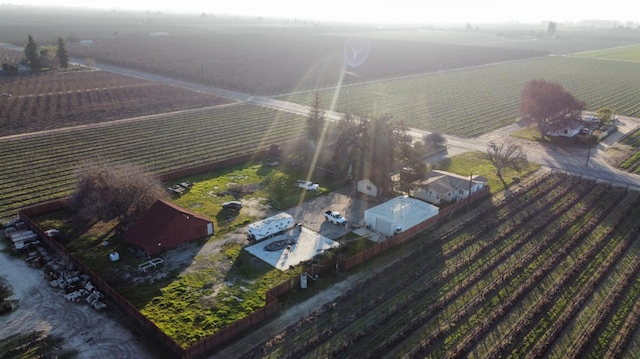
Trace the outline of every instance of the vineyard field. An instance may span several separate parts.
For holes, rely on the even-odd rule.
[[[223,104],[230,101],[213,95],[101,71],[52,71],[41,74],[26,76],[0,76],[0,92],[11,93],[11,97],[0,98],[0,136],[10,135],[80,125],[97,123],[121,119]]]
[[[102,62],[246,93],[269,96],[335,85],[343,69],[346,39],[366,44],[368,55],[363,63],[349,70],[358,74],[357,78],[345,78],[349,83],[404,76],[556,54],[561,55],[639,43],[637,33],[629,31],[606,31],[602,29],[562,28],[558,30],[558,38],[548,38],[544,24],[504,26],[483,25],[470,32],[463,27],[437,28],[426,26],[379,27],[374,24],[367,25],[310,23],[288,19],[243,19],[221,16],[150,13],[95,13],[89,10],[73,13],[56,9],[55,16],[47,9],[12,9],[8,7],[0,12],[3,31],[0,40],[23,46],[29,33],[42,45],[53,45],[60,34],[64,34],[70,54],[78,59]]]
[[[629,156],[624,160],[620,162],[619,168],[632,173],[640,174],[640,128],[626,135],[620,142],[620,143],[624,145],[630,146],[631,150]]]
[[[112,37],[96,39],[91,47],[71,43],[68,50],[76,56],[94,58],[104,62],[124,67],[144,69],[153,73],[169,74],[180,79],[199,82],[230,90],[259,95],[272,95],[335,85],[343,69],[345,47],[349,37],[308,29],[293,31],[268,29],[261,32],[224,31],[190,35],[188,39],[181,35],[152,38],[144,37]],[[369,38],[357,40],[369,49],[368,56],[357,68],[358,77],[346,80],[355,82],[406,75],[542,56],[544,52],[518,49],[479,47],[421,41],[417,42]],[[178,54],[191,54],[186,59]]]
[[[367,116],[392,115],[394,119],[404,121],[411,127],[465,137],[473,137],[513,123],[519,115],[520,95],[525,83],[533,79],[544,79],[559,83],[577,98],[586,102],[588,110],[595,110],[604,106],[614,109],[621,115],[640,117],[640,85],[640,63],[569,57],[553,56],[473,68],[346,86],[340,89],[334,110]],[[310,91],[281,97],[281,99],[307,105],[311,104],[316,91]],[[324,107],[329,108],[337,88],[328,88],[319,91]]]
[[[217,107],[155,116],[128,122],[107,125],[99,128],[82,128],[45,135],[16,139],[0,139],[0,157],[4,161],[0,177],[0,218],[6,218],[15,214],[19,208],[44,201],[69,195],[73,189],[76,166],[83,160],[100,157],[113,162],[130,162],[140,165],[157,174],[223,160],[267,149],[272,144],[291,140],[303,135],[306,125],[305,117],[270,109],[246,105],[225,105]]]
[[[343,358],[415,358],[479,358],[510,357],[514,358],[553,357],[632,357],[632,343],[637,342],[640,316],[640,223],[636,220],[640,214],[640,192],[559,173],[550,173],[525,186],[508,198],[483,209],[476,216],[441,235],[423,234],[408,243],[416,250],[375,273],[366,282],[344,291],[341,296],[250,350],[245,356],[269,358],[311,358],[320,357]]]
[[[599,50],[595,51],[584,52],[576,54],[576,56],[583,57],[600,58],[604,58],[618,60],[631,61],[640,62],[640,45],[633,45],[631,46],[615,47],[615,48]]]

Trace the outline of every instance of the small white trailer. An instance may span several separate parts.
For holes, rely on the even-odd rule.
[[[294,219],[290,214],[282,212],[273,216],[269,217],[257,222],[253,223],[248,226],[248,238],[251,240],[260,241],[267,238],[270,238],[287,230],[293,227],[294,223]]]

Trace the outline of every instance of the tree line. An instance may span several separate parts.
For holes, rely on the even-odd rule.
[[[311,106],[307,121],[307,136],[291,143],[282,150],[288,163],[307,167],[312,171],[319,167],[327,169],[340,178],[349,178],[355,181],[366,178],[372,180],[385,193],[392,193],[396,187],[403,191],[408,191],[412,182],[424,178],[429,169],[423,158],[434,151],[445,146],[446,138],[437,132],[424,135],[421,140],[413,140],[408,127],[403,121],[394,120],[390,114],[371,118],[347,113],[337,122],[328,121],[318,92]],[[71,202],[84,218],[107,221],[116,218],[126,222],[141,215],[152,202],[163,195],[161,184],[145,171],[131,165],[117,165],[102,163],[84,165],[79,172],[76,191]],[[549,130],[558,129],[581,120],[581,112],[585,106],[584,102],[577,100],[560,85],[542,80],[532,80],[526,84],[522,92],[521,109],[521,121],[539,129],[543,141]],[[497,175],[507,190],[508,186],[502,176],[503,170],[510,168],[519,170],[527,166],[527,157],[520,146],[505,139],[505,143],[490,143],[485,157],[495,165]],[[287,188],[286,177],[265,179],[274,188]],[[613,111],[605,108],[598,112],[604,122],[610,122]]]
[[[354,180],[366,178],[372,179],[384,191],[392,191],[394,184],[390,175],[400,170],[399,184],[405,187],[410,183],[426,174],[428,169],[422,158],[436,147],[443,145],[446,139],[438,133],[427,134],[421,141],[414,142],[408,132],[410,128],[402,121],[393,119],[392,114],[372,118],[346,113],[340,121],[334,123],[326,120],[325,111],[320,108],[320,94],[316,93],[314,102],[311,106],[308,119],[308,137],[297,142],[288,152],[288,156],[296,161],[330,169],[334,173],[346,176]],[[402,173],[402,168],[411,169]]]
[[[431,133],[424,136],[421,141],[413,141],[404,122],[393,120],[391,115],[374,118],[367,118],[346,113],[338,123],[327,123],[324,110],[320,106],[320,95],[316,92],[315,100],[311,105],[308,120],[308,135],[306,139],[299,141],[288,154],[296,160],[330,168],[333,172],[345,175],[354,179],[377,179],[376,184],[386,190],[392,190],[394,186],[391,174],[398,173],[397,181],[401,190],[408,190],[411,182],[423,178],[428,169],[422,158],[432,149],[446,143],[446,138],[438,133]],[[582,122],[582,112],[586,107],[585,103],[577,99],[560,84],[547,81],[543,79],[535,79],[526,83],[521,94],[520,119],[525,125],[536,127],[540,132],[540,137],[544,142],[549,132],[574,127]],[[503,170],[509,168],[519,171],[527,166],[526,156],[521,146],[506,139],[504,143],[489,143],[485,157],[496,167],[496,174],[506,188],[508,187],[502,176]],[[608,108],[600,108],[596,114],[603,126],[609,126],[615,116],[615,111]]]
[[[27,43],[24,47],[23,56],[19,64],[29,65],[32,71],[39,71],[45,68],[52,68],[58,66],[65,69],[69,68],[69,56],[66,47],[65,41],[60,37],[59,37],[55,46],[39,46],[33,37],[29,34]],[[16,64],[11,64],[6,61],[2,63],[2,70],[9,74],[14,74],[19,73]]]

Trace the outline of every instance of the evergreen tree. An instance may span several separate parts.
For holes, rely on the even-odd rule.
[[[26,60],[31,66],[32,70],[36,71],[41,69],[42,67],[40,56],[37,45],[35,41],[31,35],[29,35],[28,42],[24,50],[24,55]]]
[[[58,44],[57,49],[57,55],[59,59],[60,65],[63,68],[67,69],[69,65],[69,58],[64,40],[60,37],[59,36],[57,43]]]
[[[320,97],[318,91],[316,91],[315,99],[313,104],[310,110],[308,120],[308,139],[315,143],[318,141],[324,128],[325,122],[325,111],[320,106]]]

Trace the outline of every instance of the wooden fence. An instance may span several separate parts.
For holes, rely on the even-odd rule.
[[[37,233],[43,242],[60,256],[69,260],[84,274],[88,275],[93,285],[127,314],[141,327],[143,333],[147,334],[154,338],[168,352],[177,357],[183,357],[184,350],[171,338],[166,334],[123,297],[96,273],[70,253],[60,243],[46,235],[43,231],[30,217],[64,208],[68,205],[66,200],[57,200],[33,206],[23,209],[18,212],[18,217],[32,230]]]
[[[93,284],[123,311],[130,316],[143,332],[150,336],[169,353],[176,358],[190,359],[196,358],[221,346],[258,325],[266,319],[276,315],[279,311],[279,297],[300,285],[300,276],[293,277],[270,289],[266,294],[266,304],[246,317],[231,324],[210,336],[203,338],[196,343],[186,348],[182,347],[166,334],[99,276],[87,266],[72,255],[58,242],[48,237],[31,218],[38,215],[65,208],[67,205],[68,199],[61,199],[21,209],[17,215],[51,248],[74,263],[80,271],[89,276]],[[440,210],[439,214],[366,250],[348,258],[329,259],[306,268],[307,272],[320,274],[337,267],[342,271],[346,271],[383,252],[390,248],[402,243],[435,224],[448,219],[457,211],[470,204],[489,195],[489,188],[485,187],[468,198],[457,202]],[[218,168],[218,164],[210,164],[197,167],[198,173],[195,168],[177,171],[164,175],[163,180],[175,179]],[[225,166],[242,162],[237,158],[226,162]],[[257,156],[241,156],[246,161]]]

